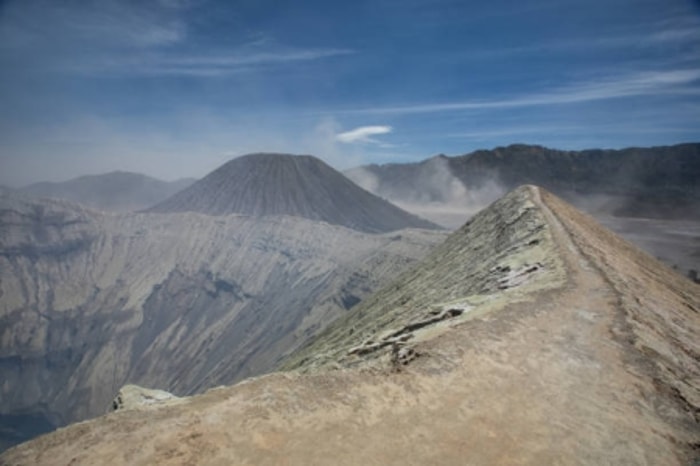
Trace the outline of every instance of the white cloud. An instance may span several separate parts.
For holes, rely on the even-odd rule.
[[[381,142],[374,139],[370,136],[392,133],[392,126],[362,126],[364,127],[359,127],[352,130],[340,133],[336,135],[336,140],[343,143],[367,143],[382,144]]]
[[[287,142],[286,151],[292,151],[314,155],[319,157],[335,168],[340,170],[365,164],[379,156],[382,152],[382,145],[367,146],[360,144],[349,144],[341,142],[338,137],[341,132],[341,125],[334,118],[327,116],[315,122],[313,127],[302,130],[300,138],[297,133]]]

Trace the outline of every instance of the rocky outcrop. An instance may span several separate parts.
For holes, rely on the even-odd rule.
[[[135,385],[130,384],[125,386],[120,389],[117,395],[112,402],[111,411],[119,411],[135,409],[146,407],[160,406],[166,404],[177,402],[179,398],[168,392],[161,390],[148,389]]]
[[[380,337],[376,339],[370,339],[355,347],[351,348],[347,351],[347,355],[365,355],[382,349],[390,345],[397,354],[396,357],[400,358],[400,352],[396,349],[409,340],[415,337],[414,331],[415,331],[450,318],[462,315],[466,310],[450,306],[449,308],[442,311],[433,310],[428,312],[428,315],[421,319],[406,324],[397,330],[390,330]]]

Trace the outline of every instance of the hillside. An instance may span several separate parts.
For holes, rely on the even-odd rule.
[[[150,209],[149,212],[197,212],[211,215],[242,214],[259,217],[271,215],[287,215],[325,222],[367,232],[385,232],[409,228],[438,228],[436,225],[403,211],[390,203],[362,189],[319,159],[311,156],[297,156],[282,154],[252,154],[231,160],[191,186]]]
[[[163,214],[105,214],[61,201],[30,200],[3,195],[0,199],[0,380],[0,432],[11,437],[21,435],[13,429],[57,426],[103,414],[117,390],[127,382],[167,389],[181,396],[269,371],[283,354],[298,346],[371,292],[424,255],[430,247],[444,238],[443,233],[412,229],[385,235],[371,235],[321,222],[285,216],[252,217],[236,215],[214,217],[193,213]]]
[[[195,179],[183,179],[171,182],[166,182],[140,174],[116,171],[107,174],[82,176],[65,182],[43,182],[30,185],[20,189],[23,193],[36,197],[62,199],[77,203],[103,211],[125,212],[145,209],[167,198],[192,184]]]
[[[450,236],[419,265],[353,309],[310,344],[287,359],[284,367],[301,369],[252,379],[231,387],[221,387],[196,397],[128,409],[61,430],[10,450],[0,458],[4,464],[232,464],[535,464],[693,464],[698,461],[700,392],[700,289],[598,225],[595,221],[540,188],[524,186],[498,201]]]

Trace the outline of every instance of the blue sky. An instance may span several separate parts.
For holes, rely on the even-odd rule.
[[[120,170],[136,171],[165,179],[203,175],[234,156],[256,151],[276,151],[315,154],[340,169],[361,164],[416,161],[442,152],[451,155],[518,142],[568,149],[661,145],[700,140],[700,2],[689,0],[543,0],[530,1],[380,0],[345,2],[325,1],[105,0],[0,0],[0,184],[15,186],[41,180],[63,180],[83,174]]]

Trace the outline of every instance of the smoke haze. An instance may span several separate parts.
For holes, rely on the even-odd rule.
[[[507,190],[496,177],[485,179],[477,186],[465,186],[450,170],[447,159],[443,157],[435,157],[419,165],[420,175],[404,180],[395,180],[391,183],[382,181],[379,176],[372,172],[371,168],[361,167],[346,171],[346,176],[365,189],[394,203],[403,209],[448,228],[457,229],[476,213],[503,195]]]

